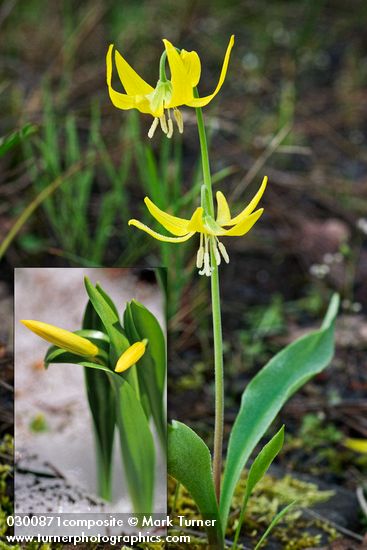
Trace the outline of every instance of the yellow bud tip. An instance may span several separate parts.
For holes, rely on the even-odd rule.
[[[148,341],[146,338],[141,341],[135,343],[128,348],[128,349],[123,352],[118,360],[115,368],[115,372],[120,373],[125,371],[129,368],[137,363],[141,358],[144,355]]]
[[[54,345],[65,350],[82,356],[93,357],[97,355],[99,351],[97,346],[87,339],[64,329],[43,322],[32,320],[21,320],[22,324],[26,326],[30,330],[45,340]]]

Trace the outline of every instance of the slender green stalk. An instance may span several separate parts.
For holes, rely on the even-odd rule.
[[[212,314],[213,324],[214,352],[215,384],[215,419],[214,442],[213,465],[213,473],[216,495],[218,503],[220,498],[222,461],[224,411],[223,363],[222,327],[221,322],[220,292],[218,267],[214,259],[214,252],[211,244],[211,264],[212,268],[211,281]],[[197,108],[196,111],[201,153],[204,185],[206,186],[209,203],[209,215],[214,218],[214,205],[211,178],[208,149],[202,112],[201,108]]]
[[[218,504],[220,497],[222,462],[223,433],[224,415],[224,396],[223,373],[223,360],[222,337],[219,279],[218,266],[215,265],[211,277],[212,312],[213,324],[214,350],[215,382],[215,423],[214,442],[213,473]]]

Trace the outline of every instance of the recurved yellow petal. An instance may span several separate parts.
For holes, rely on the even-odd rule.
[[[344,442],[344,446],[352,450],[362,454],[367,454],[367,439],[363,439],[347,438]]]
[[[128,225],[134,226],[143,231],[144,231],[157,240],[165,242],[178,243],[186,241],[194,235],[194,232],[190,232],[183,236],[179,237],[171,237],[163,235],[153,230],[141,222],[135,219],[130,219]]]
[[[189,220],[188,220],[174,216],[167,213],[158,208],[148,197],[145,197],[144,201],[149,211],[154,218],[166,229],[171,233],[176,236],[182,236],[187,235],[188,231]]]
[[[226,199],[225,198],[222,192],[218,191],[216,194],[217,204],[217,216],[216,220],[219,225],[229,225],[231,218],[230,209]]]
[[[124,352],[122,354],[118,360],[115,368],[115,372],[120,373],[125,371],[132,366],[138,362],[144,354],[145,352],[148,341],[146,338],[141,341],[137,342],[132,345]]]
[[[188,230],[194,233],[197,232],[204,233],[205,229],[203,221],[203,215],[204,211],[203,207],[197,207],[192,216],[188,225]]]
[[[221,72],[218,83],[213,93],[207,96],[199,98],[194,98],[185,103],[189,106],[194,107],[202,107],[208,104],[217,94],[220,90],[225,79],[229,62],[230,56],[231,51],[234,43],[234,35],[232,35],[229,42],[226,52]]]
[[[180,53],[181,58],[189,79],[192,87],[196,87],[200,79],[201,71],[201,64],[200,59],[198,55],[195,51],[188,52],[183,49]]]
[[[140,112],[148,114],[153,114],[150,105],[149,100],[143,95],[130,95],[119,92],[113,89],[112,84],[112,55],[113,45],[110,45],[106,56],[106,78],[110,99],[114,106],[120,109],[125,110],[135,108],[139,110]]]
[[[251,214],[258,204],[266,188],[268,180],[267,176],[265,176],[259,189],[251,201],[242,212],[232,219],[230,220],[229,224],[234,225],[239,223],[245,218]]]
[[[262,214],[265,209],[261,208],[249,216],[248,216],[240,222],[230,229],[224,231],[219,235],[226,236],[242,236],[246,234],[253,226],[258,220]]]
[[[180,55],[172,44],[167,39],[163,39],[166,51],[171,74],[172,90],[172,95],[170,101],[165,107],[171,108],[183,105],[185,104],[193,98],[193,88],[189,78],[183,61]]]
[[[29,329],[45,340],[61,348],[76,354],[78,355],[92,357],[98,355],[98,347],[87,339],[71,332],[43,322],[32,320],[22,320],[21,322]]]
[[[115,59],[117,71],[122,84],[125,90],[128,95],[145,95],[149,94],[153,92],[154,88],[141,78],[136,72],[122,56],[116,49],[115,54]],[[111,44],[110,48],[113,47]]]

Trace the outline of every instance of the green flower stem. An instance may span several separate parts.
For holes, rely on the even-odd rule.
[[[211,282],[212,313],[213,325],[214,351],[215,385],[215,419],[214,442],[213,465],[213,473],[216,496],[219,504],[220,497],[222,462],[223,433],[224,415],[224,396],[223,373],[223,354],[222,333],[219,278],[219,273],[217,264],[213,260],[214,256],[214,252],[211,246],[211,263],[212,267]],[[209,215],[214,218],[214,204],[208,150],[204,122],[201,108],[197,108],[196,111],[201,153],[204,185],[206,186],[209,203]],[[197,92],[195,88],[195,94],[197,98]]]
[[[167,82],[166,70],[165,69],[166,60],[167,56],[166,51],[164,51],[161,56],[160,60],[159,69],[159,80],[163,82]]]
[[[215,265],[211,277],[212,310],[213,326],[214,348],[215,384],[215,420],[214,443],[213,468],[213,473],[216,493],[218,504],[220,497],[222,462],[223,432],[224,418],[224,396],[223,373],[223,360],[222,337],[219,279],[218,266]]]

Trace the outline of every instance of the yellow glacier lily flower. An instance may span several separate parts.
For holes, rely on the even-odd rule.
[[[160,77],[155,88],[142,79],[116,49],[115,52],[115,62],[119,78],[126,93],[117,92],[112,86],[112,61],[114,45],[110,44],[106,58],[106,78],[110,98],[114,106],[123,110],[136,109],[143,113],[152,115],[154,119],[148,135],[151,139],[159,123],[164,133],[170,138],[173,133],[173,122],[171,116],[171,109],[181,134],[183,130],[183,122],[182,115],[178,108],[183,105],[195,108],[207,105],[219,92],[225,79],[229,62],[230,55],[234,42],[234,37],[232,34],[227,48],[218,82],[216,87],[212,94],[200,98],[194,97],[194,89],[200,80],[201,70],[201,63],[198,54],[194,51],[189,52],[184,50],[178,51],[168,40],[163,39],[165,50],[161,58],[160,71]],[[167,58],[170,70],[170,79],[166,78],[164,66]]]
[[[55,345],[58,347],[82,356],[93,357],[97,355],[99,351],[98,347],[89,340],[85,338],[63,329],[43,322],[32,320],[21,320],[22,323],[29,329],[42,338],[50,343]]]
[[[119,373],[123,372],[138,362],[144,354],[145,352],[148,341],[146,338],[141,341],[133,344],[124,352],[122,354],[118,360],[115,368],[115,372]]]
[[[217,216],[215,220],[205,213],[202,205],[196,209],[190,219],[184,219],[168,214],[157,207],[149,198],[145,197],[144,201],[151,215],[168,231],[174,236],[166,236],[156,232],[138,220],[131,219],[128,223],[144,231],[156,239],[164,242],[179,243],[189,240],[195,233],[200,233],[200,242],[196,264],[200,274],[210,276],[213,270],[212,264],[220,265],[222,256],[226,263],[229,263],[229,257],[223,244],[219,241],[218,237],[237,236],[242,236],[248,232],[261,216],[263,212],[263,208],[254,211],[264,193],[267,183],[267,177],[264,177],[262,184],[253,198],[240,214],[232,218],[227,201],[220,191],[216,192],[217,206]]]

